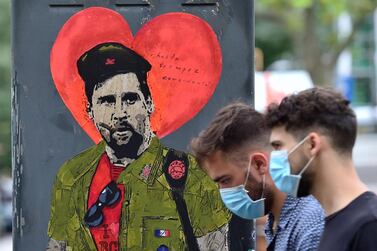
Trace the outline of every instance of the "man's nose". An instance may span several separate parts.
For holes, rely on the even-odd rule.
[[[117,101],[115,105],[113,117],[113,119],[117,120],[121,120],[127,117],[127,114],[126,107],[120,100],[119,102]]]

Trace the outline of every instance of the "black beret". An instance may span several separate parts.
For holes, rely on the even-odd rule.
[[[108,79],[118,74],[133,72],[137,74],[145,74],[152,68],[148,61],[134,51],[118,43],[110,43],[99,44],[82,55],[77,62],[78,71],[84,82],[91,85],[103,82]]]

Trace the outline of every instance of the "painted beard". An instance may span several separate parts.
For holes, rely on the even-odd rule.
[[[127,122],[123,121],[117,125],[113,128],[103,123],[99,123],[101,135],[106,142],[109,147],[114,151],[114,155],[119,159],[125,158],[136,159],[138,156],[138,152],[142,144],[144,139],[143,135],[139,133]]]

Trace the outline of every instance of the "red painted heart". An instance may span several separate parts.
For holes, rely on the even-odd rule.
[[[119,13],[109,9],[98,7],[92,7],[79,12],[72,16],[61,29],[53,46],[50,59],[52,76],[57,89],[63,101],[79,124],[94,142],[98,143],[102,139],[86,111],[87,101],[84,90],[84,84],[77,71],[76,61],[82,54],[100,43],[111,42],[118,42],[134,50],[148,60],[151,64],[152,68],[148,75],[148,83],[155,107],[155,111],[152,116],[152,128],[160,138],[165,136],[177,129],[195,116],[211,98],[220,78],[222,64],[221,49],[216,36],[211,27],[203,20],[193,15],[185,13],[169,13],[158,16],[145,24],[133,38],[129,25]]]

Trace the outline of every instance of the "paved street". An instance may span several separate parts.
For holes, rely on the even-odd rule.
[[[377,134],[359,134],[356,143],[353,154],[355,164],[358,173],[360,177],[368,186],[372,190],[377,193]]]

